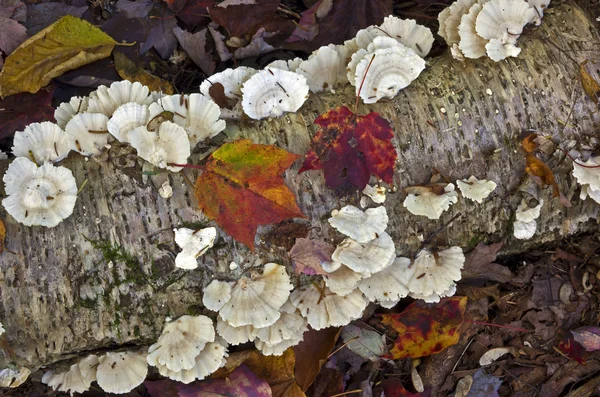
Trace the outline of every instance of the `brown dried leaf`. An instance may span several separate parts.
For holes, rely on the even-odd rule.
[[[589,62],[586,60],[580,64],[580,75],[582,83],[583,88],[587,96],[598,106],[600,105],[600,84],[589,74],[585,68],[585,65]]]
[[[529,135],[522,140],[522,147],[525,151],[527,153],[533,153],[538,146],[538,143],[536,142],[537,134],[534,133]]]
[[[206,50],[207,38],[207,30],[206,28],[198,32],[193,34],[178,27],[174,27],[173,32],[183,49],[194,63],[207,75],[213,74],[215,69],[216,64],[214,60],[211,52]]]
[[[167,81],[159,77],[153,75],[138,65],[121,52],[115,51],[113,55],[115,62],[115,68],[121,77],[132,82],[136,81],[149,87],[151,91],[161,92],[167,95],[172,95],[174,92],[173,86]]]
[[[310,328],[304,335],[303,341],[298,345],[293,348],[296,354],[295,375],[296,381],[303,391],[306,391],[314,381],[325,363],[329,355],[333,349],[341,332],[341,328],[328,328],[317,331]]]

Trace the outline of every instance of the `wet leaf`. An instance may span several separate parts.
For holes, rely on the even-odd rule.
[[[217,397],[229,397],[233,396],[240,397],[271,397],[272,393],[271,389],[267,382],[261,379],[256,375],[244,364],[237,368],[225,379],[212,379],[201,381],[197,381],[188,385],[182,384],[178,384],[177,389],[179,393],[179,397],[206,397],[210,396]]]
[[[35,94],[25,93],[14,95],[0,101],[0,140],[12,137],[16,131],[23,130],[29,124],[35,122],[50,121],[54,121],[54,109],[51,104],[53,95],[53,90],[42,90]]]
[[[63,2],[46,2],[48,3],[28,4],[27,9],[27,19],[25,23],[28,35],[33,35],[57,21],[62,17],[69,15],[80,18],[88,9],[88,5],[80,6],[70,5]]]
[[[154,91],[161,92],[167,95],[172,95],[174,91],[173,87],[169,82],[150,73],[142,68],[124,54],[120,52],[116,51],[113,54],[115,62],[115,67],[121,78],[134,82],[136,81],[149,87],[150,91]]]
[[[57,22],[28,39],[7,58],[4,68],[0,73],[0,95],[4,97],[21,92],[30,92],[34,93],[50,82],[52,78],[56,77],[67,71],[109,56],[116,42],[110,37],[97,28],[85,21],[71,16],[65,16]]]
[[[298,345],[293,348],[296,355],[295,376],[297,382],[301,389],[306,392],[316,378],[329,355],[332,351],[341,332],[341,328],[328,328],[317,331],[309,327],[309,329],[304,335],[303,341]]]
[[[195,193],[199,206],[207,217],[213,220],[235,239],[254,250],[254,238],[259,225],[277,223],[285,219],[304,216],[296,204],[295,196],[283,182],[282,174],[299,156],[274,146],[254,144],[249,140],[240,140],[225,144],[210,156],[202,174],[197,178]]]
[[[473,376],[473,382],[467,397],[499,397],[498,390],[502,384],[502,380],[492,375],[486,374],[484,370],[480,368]]]
[[[391,327],[399,333],[394,343],[394,347],[386,358],[398,359],[422,357],[437,353],[452,345],[458,343],[460,337],[459,328],[463,322],[467,299],[466,297],[443,298],[438,304],[427,304],[421,301],[417,301],[398,314],[382,314],[382,323]]]
[[[211,52],[206,49],[207,42],[206,38],[207,34],[207,30],[206,28],[198,32],[193,34],[178,27],[176,27],[173,31],[183,50],[187,53],[190,58],[205,74],[209,76],[213,74],[215,69],[216,63]]]
[[[600,350],[600,328],[592,326],[584,326],[570,331],[573,336],[574,340],[582,346],[586,351],[590,352]]]
[[[374,331],[349,324],[342,329],[341,337],[344,342],[347,343],[346,347],[360,356],[374,362],[379,360],[381,356],[387,353],[387,349],[383,336]]]
[[[363,190],[369,181],[371,174],[376,175],[388,184],[392,184],[397,155],[396,151],[390,140],[395,136],[391,126],[388,121],[375,112],[362,116],[354,114],[346,107],[338,107],[327,112],[318,117],[314,122],[321,127],[311,142],[311,150],[307,154],[303,165],[299,172],[310,170],[323,169],[327,186],[342,192],[349,192],[355,190]]]
[[[322,240],[313,240],[306,238],[297,238],[296,242],[288,254],[292,260],[292,262],[295,272],[299,274],[302,273],[310,275],[322,275],[327,274],[322,267],[323,264],[331,261],[331,255],[335,250],[334,246]]]
[[[597,106],[600,105],[600,84],[586,71],[585,65],[589,62],[586,60],[580,64],[580,76],[582,83],[583,88],[586,94]]]
[[[297,223],[290,220],[285,220],[273,226],[274,227],[261,237],[266,243],[282,247],[288,250],[292,249],[296,240],[300,238],[305,238],[308,234],[310,229],[309,225],[302,223]]]

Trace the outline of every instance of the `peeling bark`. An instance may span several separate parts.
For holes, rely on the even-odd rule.
[[[575,181],[570,175],[571,165],[559,152],[545,159],[554,170],[564,195],[573,201],[573,208],[563,208],[547,189],[541,194],[545,201],[536,236],[526,244],[512,238],[511,219],[520,200],[519,186],[527,179],[524,172],[525,159],[519,147],[522,131],[535,130],[560,144],[598,132],[600,120],[591,101],[585,98],[578,81],[578,63],[586,59],[598,63],[598,30],[579,8],[562,5],[551,9],[540,28],[528,32],[520,40],[523,51],[519,58],[496,64],[488,60],[470,61],[463,65],[445,56],[430,60],[430,67],[394,100],[369,106],[359,106],[359,112],[376,111],[391,121],[397,136],[394,142],[399,154],[395,179],[396,192],[388,194],[389,231],[396,244],[398,254],[410,255],[435,231],[442,230],[450,244],[472,249],[478,242],[506,239],[505,252],[519,252],[531,245],[552,241],[596,226],[599,207],[590,200],[580,201]],[[18,225],[2,208],[0,214],[6,221],[8,250],[0,256],[0,320],[7,329],[5,355],[0,361],[0,369],[10,365],[24,365],[33,370],[88,351],[115,348],[123,344],[142,345],[155,341],[166,317],[201,312],[201,286],[216,276],[238,278],[242,270],[229,271],[231,260],[243,265],[273,261],[290,264],[284,250],[259,240],[255,254],[220,231],[219,243],[202,259],[198,271],[183,271],[174,267],[175,246],[172,229],[186,223],[206,221],[194,202],[193,194],[179,174],[160,174],[144,179],[141,164],[130,149],[114,146],[106,158],[87,161],[73,153],[64,164],[73,171],[79,187],[88,182],[81,192],[73,215],[54,229]],[[227,138],[248,137],[258,143],[276,144],[299,155],[305,153],[317,128],[311,123],[318,115],[335,106],[354,103],[353,89],[349,87],[335,94],[313,95],[298,113],[263,122],[228,123]],[[438,222],[411,215],[402,207],[401,187],[427,183],[435,167],[452,181],[472,175],[496,181],[499,188],[482,205],[461,199]],[[285,175],[288,186],[296,193],[299,204],[313,227],[312,236],[339,239],[326,222],[328,212],[346,203],[358,203],[359,195],[341,199],[325,187],[321,172],[313,171],[298,175],[299,161]],[[171,199],[160,198],[157,190],[168,177],[174,189]],[[190,161],[196,163],[203,154],[195,154]]]

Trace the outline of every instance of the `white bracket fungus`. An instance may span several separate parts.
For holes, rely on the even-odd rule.
[[[544,201],[543,199],[540,199],[538,203],[535,207],[530,207],[527,202],[526,198],[523,198],[520,205],[517,209],[515,214],[517,221],[526,222],[530,222],[539,218]]]
[[[215,333],[212,320],[205,316],[194,316],[184,315],[176,320],[166,324],[161,335],[155,344],[151,345],[146,358],[148,363],[153,366],[166,366],[169,370],[177,372],[183,369],[190,369],[194,367],[196,358],[206,344],[215,340]]]
[[[141,384],[145,380],[148,370],[148,366],[145,355],[133,352],[119,352],[115,353],[108,353],[99,358],[99,364],[97,368],[97,383],[105,392],[119,394],[123,394],[129,392]]]
[[[220,316],[231,325],[235,327],[251,325],[257,328],[262,328],[272,325],[279,319],[281,306],[286,302],[293,287],[284,266],[273,263],[267,263],[262,275],[257,274],[239,279],[232,288],[231,297],[219,312]]]
[[[385,202],[386,198],[387,190],[384,186],[375,186],[367,185],[362,193],[370,198],[373,202],[377,204],[381,204]]]
[[[248,342],[253,341],[256,337],[256,331],[258,330],[251,325],[239,326],[235,327],[230,324],[226,321],[219,315],[217,318],[217,322],[216,329],[218,334],[227,342],[232,345],[237,345]]]
[[[485,180],[479,180],[474,176],[472,176],[467,179],[463,180],[457,180],[457,185],[461,192],[464,198],[471,200],[481,203],[486,198],[494,191],[497,186],[496,182]]]
[[[241,66],[234,69],[230,68],[215,74],[204,80],[200,86],[200,92],[207,97],[212,98],[210,94],[211,88],[218,84],[223,85],[224,95],[228,102],[228,107],[221,107],[221,117],[229,119],[237,119],[241,118],[243,114],[242,103],[242,87],[245,82],[258,71],[249,67]],[[277,68],[277,66],[272,67]]]
[[[17,158],[10,165],[3,178],[7,197],[2,200],[2,204],[10,215],[18,222],[27,226],[38,225],[49,227],[53,227],[72,214],[76,200],[77,188],[75,179],[71,171],[64,167],[56,167],[50,163],[46,163],[39,168],[27,158]]]
[[[296,112],[302,105],[308,97],[309,88],[305,77],[297,73],[285,71],[280,69],[272,68],[267,68],[251,76],[243,85],[242,90],[243,95],[242,106],[245,113],[251,118],[257,120],[269,117],[278,117],[282,115],[286,112]]]
[[[572,173],[582,187],[580,197],[583,201],[588,196],[598,203],[600,203],[600,156],[592,157],[585,162],[581,163],[589,167],[583,167],[576,162],[574,162],[574,167]],[[588,168],[590,167],[596,167],[598,168]]]
[[[411,292],[409,296],[415,299],[420,299],[427,303],[437,303],[442,299],[440,298],[452,296],[456,293],[456,284],[452,284],[448,289],[439,294],[435,293],[429,295],[425,295]]]
[[[368,47],[366,53],[362,50],[354,55],[351,63],[356,66],[353,79],[357,94],[362,98],[364,103],[374,103],[383,98],[392,98],[397,95],[400,90],[406,87],[419,76],[425,67],[425,61],[410,49],[390,37],[376,37]],[[353,78],[349,77],[351,83]],[[360,88],[362,81],[362,90]]]
[[[175,95],[163,97],[159,99],[158,103],[164,111],[172,113],[173,119],[172,121],[186,130],[191,148],[193,148],[199,143],[204,140],[215,136],[225,129],[226,125],[225,121],[220,119],[221,114],[221,110],[217,104],[208,96],[195,93],[188,95]]]
[[[423,250],[418,253],[412,264],[405,269],[405,279],[409,290],[412,294],[416,294],[424,296],[437,295],[441,295],[447,292],[457,281],[461,279],[461,270],[465,262],[465,258],[461,248],[455,246],[439,252],[433,253],[427,250]]]
[[[411,263],[410,259],[397,256],[391,265],[379,272],[373,274],[369,277],[358,281],[358,287],[371,302],[397,301],[402,298],[407,296],[409,292],[404,275],[406,269]]]
[[[339,84],[345,82],[344,74],[346,65],[345,60],[341,58],[337,51],[327,46],[323,46],[314,52],[307,60],[302,62],[297,68],[296,72],[306,77],[309,88],[311,92],[316,93],[328,90],[333,92],[335,87]],[[341,81],[340,77],[344,78]]]
[[[14,136],[12,151],[15,156],[29,158],[38,164],[42,164],[46,162],[57,162],[65,159],[70,151],[65,133],[57,124],[46,121],[47,122],[29,124],[23,131],[17,131]]]
[[[332,217],[329,220],[330,225],[343,234],[355,240],[360,243],[366,243],[376,238],[386,230],[388,222],[387,209],[383,206],[368,209],[364,212],[358,208],[351,205],[347,205],[339,210],[333,210],[331,213]]]
[[[439,219],[442,213],[447,210],[450,206],[458,201],[458,195],[453,184],[449,183],[444,187],[443,193],[437,194],[431,187],[413,187],[404,189],[409,193],[403,204],[406,209],[413,214],[418,215],[425,216],[430,219]],[[434,186],[438,187],[442,186]]]
[[[148,106],[157,99],[157,94],[150,93],[149,88],[138,82],[131,82],[127,80],[112,83],[109,87],[102,85],[97,88],[97,90],[90,93],[87,112],[92,113],[101,113],[109,117],[111,117],[118,107],[129,102],[134,102],[139,104]]]
[[[183,168],[169,165],[169,163],[182,164],[187,163],[187,158],[191,155],[190,144],[187,133],[184,128],[170,121],[164,121],[158,127],[158,132],[148,131],[145,125],[130,131],[129,136],[132,146],[137,150],[138,156],[159,168],[165,168],[176,173]]]
[[[271,326],[256,330],[256,335],[255,346],[265,355],[274,355],[279,356],[283,354],[288,347],[294,346],[301,342],[304,334],[308,328],[306,319],[302,316],[292,304],[288,301],[281,309],[281,317]]]
[[[532,238],[535,234],[537,227],[537,222],[534,220],[528,222],[518,221],[518,220],[513,223],[513,235],[518,239],[526,240]]]
[[[183,369],[179,371],[170,370],[167,366],[158,366],[159,372],[162,375],[176,381],[188,384],[196,380],[202,380],[226,364],[226,356],[228,356],[226,347],[218,342],[209,342],[204,347],[196,357],[194,366],[190,369]]]
[[[383,232],[376,238],[366,243],[361,244],[352,239],[348,238],[340,243],[332,255],[332,260],[341,263],[356,272],[361,274],[365,277],[382,270],[391,264],[395,257],[395,247],[391,238],[387,233]]]
[[[58,126],[64,130],[67,124],[76,114],[86,112],[87,110],[89,98],[87,97],[76,97],[71,98],[69,102],[64,102],[55,110],[54,117]]]
[[[103,114],[85,113],[80,113],[73,116],[67,124],[65,128],[66,137],[70,151],[71,149],[85,156],[96,155],[102,151],[108,143],[110,135],[108,131],[107,125],[109,118]]]
[[[340,268],[328,274],[323,276],[326,285],[332,292],[341,296],[347,295],[356,289],[359,281],[363,278],[362,274],[356,272],[343,265],[340,264]]]
[[[115,137],[119,142],[130,143],[130,132],[136,128],[147,125],[150,120],[150,112],[149,107],[133,102],[119,106],[107,123],[107,128],[110,134]],[[157,109],[154,116],[158,115],[161,112]]]
[[[232,288],[230,283],[222,281],[217,280],[213,280],[208,286],[204,288],[203,293],[202,301],[205,307],[213,311],[218,311],[230,300],[231,296],[231,292]]]
[[[270,63],[265,67],[270,68],[277,68],[283,70],[292,72],[296,72],[296,71],[300,65],[300,64],[305,61],[300,57],[296,57],[296,58],[288,60],[276,60]]]
[[[175,242],[182,250],[177,256],[175,262],[176,267],[184,269],[195,269],[198,267],[197,258],[205,253],[209,249],[212,247],[216,238],[216,228],[212,227],[201,229],[195,231],[187,228],[174,229],[175,235]]]
[[[46,384],[54,390],[56,391],[67,392],[73,396],[73,393],[82,393],[89,390],[92,382],[96,380],[97,368],[99,361],[98,357],[94,355],[90,355],[75,364],[71,365],[69,371],[61,373],[55,373],[51,371],[45,373],[42,378],[42,383]]]
[[[462,15],[458,29],[460,40],[458,46],[463,56],[467,58],[476,59],[486,55],[486,45],[488,41],[477,34],[475,27],[477,15],[481,12],[482,5],[477,3],[471,6],[468,12]]]
[[[314,329],[318,330],[329,327],[347,325],[352,321],[361,317],[364,310],[368,304],[368,300],[365,298],[360,290],[356,289],[345,296],[340,296],[332,292],[326,287],[319,288],[313,283],[295,289],[290,296],[290,301],[301,313],[307,320],[309,325]]]
[[[430,52],[434,39],[430,29],[421,25],[417,24],[415,20],[410,19],[404,20],[392,15],[384,17],[384,21],[375,32],[380,32],[379,35],[387,35],[393,38],[402,44],[410,48],[418,55],[423,58]]]

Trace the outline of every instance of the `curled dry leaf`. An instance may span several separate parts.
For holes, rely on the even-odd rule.
[[[279,222],[285,219],[304,216],[296,203],[294,195],[285,184],[281,175],[299,156],[274,146],[254,144],[249,140],[240,140],[225,144],[210,156],[202,173],[196,181],[195,193],[199,206],[207,217],[214,220],[233,238],[254,249],[254,239],[258,226]]]
[[[121,78],[134,82],[139,82],[148,87],[152,91],[161,92],[166,95],[172,95],[174,91],[173,86],[167,81],[159,77],[153,75],[138,65],[121,52],[115,51],[113,55],[115,62],[115,67]]]
[[[580,76],[582,83],[583,88],[587,96],[598,106],[600,105],[600,84],[586,71],[585,65],[589,62],[586,60],[579,65],[580,72]]]
[[[481,366],[485,366],[489,365],[493,363],[501,357],[508,353],[513,354],[514,349],[507,347],[501,347],[495,348],[489,350],[480,357],[479,363]]]
[[[393,359],[416,358],[438,353],[448,347],[458,343],[460,337],[459,328],[463,324],[467,298],[458,296],[450,298],[444,298],[435,304],[427,304],[421,301],[417,301],[398,314],[382,314],[382,323],[392,327],[398,334],[391,352],[385,357]]]
[[[574,340],[582,346],[586,351],[591,352],[595,351],[600,350],[600,328],[592,326],[584,326],[570,331],[573,336]]]
[[[378,361],[381,356],[387,353],[387,349],[384,338],[378,333],[374,331],[349,324],[342,329],[341,337],[344,342],[347,343],[346,347],[363,358],[370,360],[374,362]]]
[[[65,16],[55,23],[28,39],[7,58],[4,67],[0,73],[0,96],[4,97],[21,92],[29,92],[34,93],[50,82],[52,78],[56,77],[67,71],[109,56],[116,43],[112,38],[86,21],[72,16]]]

